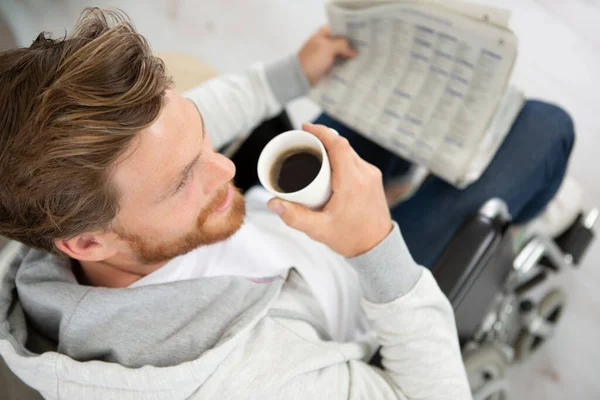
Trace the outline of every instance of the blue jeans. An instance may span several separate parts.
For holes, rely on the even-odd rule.
[[[491,163],[479,180],[462,190],[456,188],[436,177],[429,177],[412,197],[391,210],[392,217],[400,226],[403,236],[414,259],[423,266],[431,268],[461,224],[472,215],[490,198],[499,197],[507,203],[514,222],[519,223],[527,221],[540,214],[556,193],[563,179],[574,140],[574,128],[570,116],[559,107],[537,101],[528,101]],[[376,166],[382,171],[384,180],[408,172],[410,163],[375,144],[324,113],[314,122],[334,128],[347,139],[362,158]]]

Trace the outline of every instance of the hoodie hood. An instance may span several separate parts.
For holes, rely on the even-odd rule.
[[[280,275],[259,280],[232,276],[221,276],[133,288],[113,289],[84,286],[78,283],[67,260],[11,242],[0,254],[0,354],[9,366],[23,381],[49,398],[68,397],[68,393],[79,398],[84,387],[103,387],[107,392],[124,390],[140,391],[140,398],[153,398],[164,391],[184,397],[203,383],[227,356],[243,333],[251,330],[266,313],[280,291],[286,276]],[[28,340],[36,330],[49,340],[51,350],[40,354],[38,341]]]

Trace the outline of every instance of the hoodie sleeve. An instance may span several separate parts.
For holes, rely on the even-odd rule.
[[[453,312],[449,302],[438,286],[430,271],[417,265],[410,254],[396,223],[394,228],[385,240],[369,252],[348,260],[357,272],[362,285],[363,297],[361,304],[381,346],[382,363],[385,369],[378,368],[358,360],[353,360],[301,376],[281,390],[285,398],[320,398],[351,399],[384,399],[463,400],[472,398],[466,373],[462,361]]]
[[[255,65],[242,74],[229,74],[212,79],[203,84],[184,93],[183,96],[191,100],[200,112],[215,149],[219,148],[240,136],[249,133],[264,120],[271,118],[281,112],[286,103],[307,93],[310,85],[301,67],[297,55],[291,55],[274,63],[266,65],[259,64]]]

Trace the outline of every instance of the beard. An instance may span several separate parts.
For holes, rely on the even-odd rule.
[[[219,206],[225,202],[228,192],[228,187],[225,187],[198,216],[194,229],[177,239],[158,243],[138,235],[119,232],[120,238],[126,241],[134,252],[138,261],[143,264],[149,265],[168,261],[176,257],[187,253],[199,247],[216,243],[231,237],[242,225],[245,215],[245,200],[238,188],[233,188],[233,196],[231,204],[218,221],[212,221],[210,218]]]

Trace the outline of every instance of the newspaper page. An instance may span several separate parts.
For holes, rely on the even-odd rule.
[[[336,64],[327,76],[311,92],[311,98],[321,105],[326,112],[380,145],[408,160],[427,167],[434,174],[458,187],[465,187],[481,174],[470,168],[470,163],[479,150],[503,95],[516,57],[517,41],[513,33],[496,25],[463,15],[438,5],[425,2],[398,2],[366,7],[344,7],[329,2],[327,9],[332,32],[348,37],[358,54],[353,59]],[[489,161],[479,159],[478,165],[486,167]]]
[[[509,86],[505,93],[497,110],[487,128],[487,130],[480,143],[466,172],[457,186],[463,187],[477,180],[483,173],[492,160],[498,149],[508,134],[524,105],[526,100],[523,92],[514,86]]]

